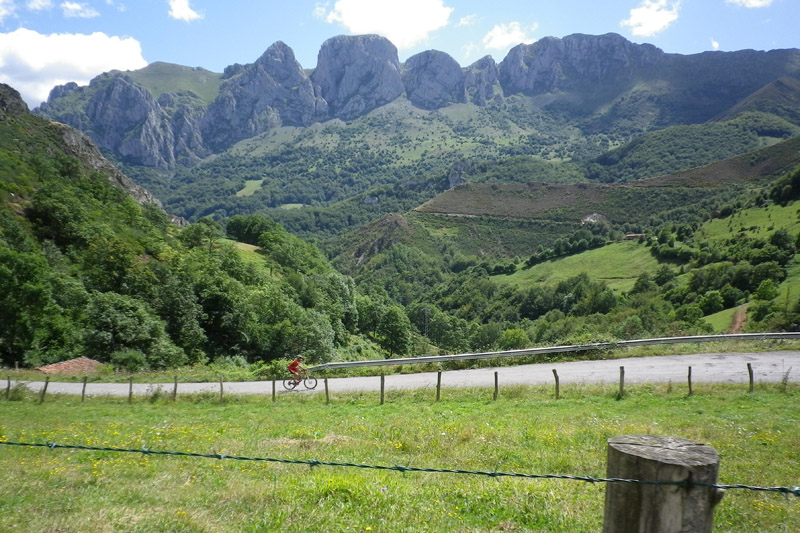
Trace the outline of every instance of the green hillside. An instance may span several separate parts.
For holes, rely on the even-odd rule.
[[[11,106],[0,110],[0,315],[0,364],[34,366],[87,355],[114,368],[132,370],[168,368],[214,362],[258,370],[281,373],[286,363],[268,364],[303,353],[311,363],[329,360],[353,344],[405,354],[411,338],[405,315],[389,302],[379,308],[371,298],[358,295],[351,279],[335,272],[318,249],[263,218],[228,221],[228,230],[235,241],[226,240],[220,224],[207,219],[182,229],[169,223],[166,213],[153,203],[138,203],[119,185],[121,177],[105,168],[100,153],[68,127],[43,120]],[[375,306],[376,323],[359,323],[357,304]],[[4,105],[19,96],[2,85]],[[394,313],[394,321],[381,321],[384,313]]]
[[[529,288],[541,284],[553,284],[565,281],[586,272],[591,278],[603,282],[610,288],[619,292],[629,292],[641,274],[655,272],[660,265],[658,261],[646,246],[633,240],[609,244],[601,248],[544,262],[527,269],[522,269],[508,276],[499,276],[496,281],[512,284],[522,288]]]

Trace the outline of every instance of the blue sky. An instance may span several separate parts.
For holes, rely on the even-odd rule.
[[[272,43],[281,40],[291,47],[303,68],[315,68],[318,49],[326,39],[336,35],[375,33],[386,36],[397,46],[401,62],[423,50],[434,49],[447,52],[464,67],[487,54],[501,61],[513,45],[533,42],[545,36],[561,37],[574,33],[601,34],[615,31],[636,43],[651,43],[670,53],[690,54],[713,50],[800,48],[800,0],[519,0],[185,0],[0,0],[0,81],[18,89],[31,108],[44,101],[52,87],[72,80],[84,85],[95,75],[113,69],[138,69],[158,60],[221,72],[229,63],[253,63]]]

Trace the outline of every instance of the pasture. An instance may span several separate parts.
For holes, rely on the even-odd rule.
[[[226,396],[223,402],[214,394],[181,397],[176,403],[158,392],[129,404],[125,399],[51,396],[41,405],[33,394],[12,388],[8,399],[0,395],[0,440],[7,442],[53,443],[233,455],[249,457],[483,471],[604,477],[607,438],[628,434],[661,434],[694,439],[715,447],[721,455],[720,483],[791,487],[800,484],[800,430],[798,405],[800,390],[795,384],[759,385],[751,395],[739,387],[696,384],[695,395],[687,398],[685,387],[668,385],[630,386],[624,400],[616,400],[614,386],[565,385],[560,400],[554,400],[551,387],[507,387],[494,402],[491,389],[451,390],[441,402],[434,402],[431,390],[388,392],[385,405],[379,405],[374,394],[337,394],[327,406],[323,394],[286,394],[273,403],[268,397]],[[403,473],[370,469],[304,465],[273,462],[21,447],[0,445],[0,513],[4,517],[2,529],[40,531],[526,531],[599,531],[603,519],[604,485],[567,480],[521,479],[439,473]],[[715,512],[715,531],[796,531],[800,529],[800,498],[745,490],[729,490]]]

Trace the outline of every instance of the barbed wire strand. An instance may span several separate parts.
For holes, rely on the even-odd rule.
[[[248,461],[306,465],[312,468],[320,466],[345,467],[402,472],[439,473],[488,476],[494,478],[507,477],[533,479],[551,479],[580,481],[590,483],[623,483],[665,486],[677,486],[683,488],[698,487],[707,487],[726,490],[737,489],[766,492],[772,492],[800,497],[800,486],[790,487],[783,486],[769,487],[754,486],[742,484],[715,484],[690,481],[653,481],[619,478],[599,478],[588,476],[557,474],[533,474],[513,472],[429,468],[398,465],[374,465],[357,463],[294,459],[266,457],[252,457],[220,453],[204,454],[205,453],[160,450],[155,450],[144,447],[140,448],[126,448],[52,443],[32,443],[1,441],[0,445],[47,448],[52,450],[57,448],[66,449],[120,453],[134,453],[148,455],[160,455]]]

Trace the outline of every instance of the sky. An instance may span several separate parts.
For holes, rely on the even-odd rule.
[[[110,70],[136,70],[158,60],[222,73],[227,65],[253,63],[273,42],[282,41],[291,47],[303,68],[315,68],[320,47],[325,40],[336,35],[379,34],[389,39],[398,49],[400,62],[421,51],[434,49],[448,53],[464,67],[489,54],[499,63],[513,46],[523,43],[530,44],[546,36],[561,37],[575,33],[594,34],[617,33],[636,43],[650,43],[669,53],[692,54],[706,51],[763,50],[800,47],[800,0],[575,0],[100,0],[0,0],[0,81],[18,89],[31,109],[41,104],[54,86],[73,81],[85,86],[93,77]]]

